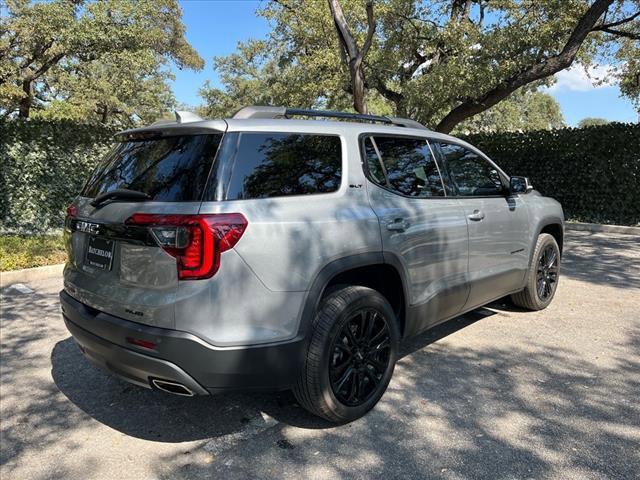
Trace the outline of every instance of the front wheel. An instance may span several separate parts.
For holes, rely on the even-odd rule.
[[[518,306],[531,310],[541,310],[547,307],[551,302],[554,296],[558,284],[560,269],[560,251],[557,243],[554,237],[549,234],[541,234],[538,238],[532,259],[532,263],[528,273],[525,290],[512,295],[512,301]]]
[[[362,416],[377,403],[385,391],[392,376],[397,357],[400,333],[393,310],[386,299],[377,291],[363,286],[349,286],[334,291],[322,300],[313,322],[313,328],[304,366],[294,389],[294,393],[299,403],[312,413],[333,422],[349,422]]]

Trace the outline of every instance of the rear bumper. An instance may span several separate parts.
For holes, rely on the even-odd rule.
[[[290,388],[294,383],[304,358],[304,341],[300,337],[288,342],[269,345],[234,347],[216,347],[189,333],[143,325],[116,317],[93,309],[76,300],[63,290],[59,293],[65,324],[86,357],[94,364],[109,371],[132,383],[152,389],[151,380],[158,379],[182,384],[195,394],[204,395],[226,390],[251,390],[255,389],[278,390]],[[155,348],[150,349],[130,344],[126,338],[141,340],[155,344]]]

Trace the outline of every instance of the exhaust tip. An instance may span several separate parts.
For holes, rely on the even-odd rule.
[[[194,396],[194,393],[188,388],[180,383],[168,381],[157,379],[152,379],[151,384],[156,388],[165,392],[170,393],[175,395],[186,396]]]

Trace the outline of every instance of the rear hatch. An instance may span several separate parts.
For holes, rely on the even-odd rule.
[[[187,275],[197,276],[200,272],[195,263],[206,238],[194,237],[194,233],[200,236],[197,216],[210,171],[223,134],[225,122],[216,122],[220,129],[185,127],[149,128],[126,132],[119,136],[119,142],[94,171],[80,195],[69,208],[65,226],[65,236],[69,258],[65,271],[65,290],[81,302],[95,309],[140,323],[169,328],[175,327],[174,307],[180,279]]]

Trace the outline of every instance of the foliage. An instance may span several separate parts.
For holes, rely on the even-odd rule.
[[[202,69],[203,61],[184,38],[181,10],[176,0],[52,0],[47,2],[24,0],[7,0],[0,23],[0,113],[7,115],[17,112],[20,117],[27,118],[37,109],[36,117],[131,125],[140,119],[146,121],[171,107],[175,102],[167,82],[170,77],[168,65],[173,63],[182,68]]]
[[[470,0],[377,0],[373,8],[377,27],[371,47],[363,63],[369,110],[377,113],[374,107],[381,103],[395,115],[413,118],[440,131],[449,131],[462,121],[495,105],[523,87],[527,88],[553,83],[553,74],[575,63],[588,67],[595,64],[610,64],[624,95],[637,102],[640,97],[640,53],[638,49],[640,0],[541,0],[533,2]],[[273,28],[266,40],[251,40],[239,44],[236,52],[226,57],[215,57],[214,62],[224,86],[222,90],[204,86],[203,95],[210,111],[227,114],[246,104],[268,104],[349,109],[352,104],[350,71],[342,58],[333,20],[326,0],[280,0],[263,4],[257,13],[271,22]],[[369,27],[363,0],[339,0],[357,45],[363,45]]]
[[[591,126],[604,125],[611,123],[607,120],[602,118],[586,117],[578,122],[578,128],[582,128]]]
[[[96,164],[111,147],[114,130],[97,125],[89,125],[68,121],[15,120],[0,122],[0,199],[0,231],[18,231],[24,233],[42,232],[62,226],[66,207],[81,189]]]
[[[106,53],[100,59],[89,62],[79,69],[61,73],[56,79],[58,95],[43,109],[37,110],[32,114],[32,118],[59,119],[68,119],[82,122],[88,120],[101,123],[129,126],[136,123],[149,124],[170,111],[174,106],[175,102],[167,81],[172,78],[170,73],[159,68],[157,58],[151,51],[134,52],[125,52]]]
[[[520,133],[486,134],[471,135],[466,139],[488,155],[509,174],[527,176],[537,190],[544,194],[555,198],[562,203],[567,218],[590,222],[632,225],[640,223],[640,153],[638,149],[640,142],[640,124],[611,123],[606,125],[578,129],[570,128],[557,130]]]
[[[66,258],[66,253],[62,235],[56,235],[25,236],[21,235],[0,235],[0,271],[7,271],[63,263]]]
[[[565,126],[564,120],[559,103],[550,95],[542,92],[526,90],[520,90],[505,100],[485,111],[460,123],[453,132],[456,135],[462,134],[479,133],[508,132],[557,129]]]

